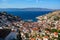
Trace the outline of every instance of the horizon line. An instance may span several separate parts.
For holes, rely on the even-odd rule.
[[[41,8],[41,7],[26,7],[26,8],[19,8],[19,9],[26,9],[26,8]],[[8,8],[0,8],[0,9],[8,9]],[[44,8],[44,9],[52,9],[52,8]],[[18,9],[18,8],[14,8],[14,9]],[[55,8],[55,9],[58,9],[58,8]],[[10,8],[9,9],[10,9]],[[54,10],[54,9],[53,9]]]

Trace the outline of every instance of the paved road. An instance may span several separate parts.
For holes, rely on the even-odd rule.
[[[18,32],[11,32],[11,30],[5,29],[0,29],[0,40],[11,40],[15,39],[17,35],[15,34]]]
[[[12,32],[4,39],[7,40],[11,40],[16,39],[17,35],[16,36],[16,32]]]

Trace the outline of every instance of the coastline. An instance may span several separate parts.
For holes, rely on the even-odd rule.
[[[25,21],[27,20],[28,22],[29,19],[35,21],[37,21],[36,17],[39,16],[47,14],[50,12],[53,12],[51,11],[11,11],[9,12],[7,11],[8,14],[11,14],[15,16],[18,16],[22,18],[22,20],[26,20]],[[12,14],[12,13],[13,13],[14,14]]]

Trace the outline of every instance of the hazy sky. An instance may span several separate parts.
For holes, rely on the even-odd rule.
[[[60,9],[60,0],[0,0],[0,8],[33,8],[31,7],[36,8],[43,8],[56,9]]]

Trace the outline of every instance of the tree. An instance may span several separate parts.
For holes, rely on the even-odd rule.
[[[57,30],[58,33],[60,33],[60,30]]]
[[[53,32],[57,32],[57,29],[51,29],[52,34]]]
[[[56,16],[54,16],[54,19],[55,21],[60,19],[60,17]]]
[[[18,32],[19,34],[17,36],[17,40],[22,40],[21,36],[21,32],[19,30]]]

